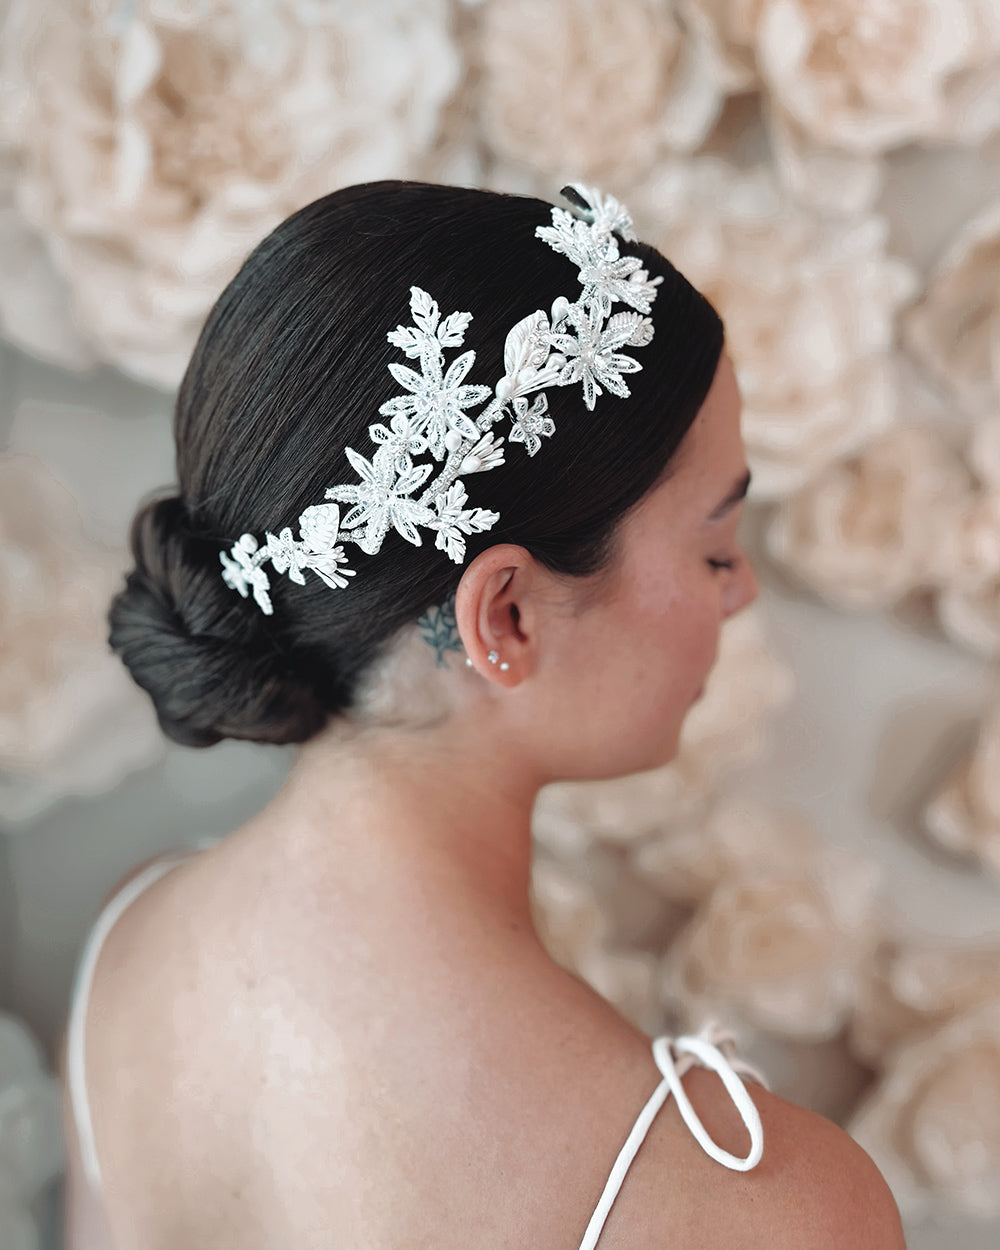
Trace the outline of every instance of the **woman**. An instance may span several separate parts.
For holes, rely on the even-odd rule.
[[[660,254],[634,241],[628,216],[611,198],[570,187],[567,211],[527,198],[419,184],[382,183],[344,189],[298,211],[259,245],[210,313],[179,392],[176,417],[179,494],[146,505],[133,524],[134,570],[112,608],[112,641],[174,741],[205,747],[225,737],[302,745],[285,787],[259,815],[218,843],[152,863],[112,899],[81,962],[68,1041],[68,1250],[471,1247],[808,1246],[897,1247],[903,1244],[895,1203],[870,1159],[836,1126],[769,1093],[713,1025],[689,1041],[650,1040],[546,954],[532,925],[529,903],[531,807],[541,786],[556,780],[615,777],[666,763],[715,659],[721,623],[756,596],[755,579],[736,542],[748,482],[736,384],[717,313]]]

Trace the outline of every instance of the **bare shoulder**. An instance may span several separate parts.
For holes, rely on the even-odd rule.
[[[905,1250],[904,1236],[896,1203],[884,1178],[866,1151],[836,1124],[822,1116],[777,1096],[750,1080],[746,1087],[760,1115],[764,1139],[763,1157],[755,1169],[740,1175],[741,1183],[728,1187],[729,1198],[721,1208],[728,1227],[714,1232],[731,1249],[767,1244],[770,1250],[804,1250],[819,1246],[849,1250]],[[732,1103],[722,1131],[731,1137],[733,1152],[746,1153],[747,1134]],[[699,1084],[692,1096],[694,1106],[699,1092],[712,1104],[705,1110],[719,1118],[723,1106],[701,1092],[706,1078],[715,1079],[701,1069],[694,1078]]]

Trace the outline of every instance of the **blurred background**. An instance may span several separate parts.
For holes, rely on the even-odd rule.
[[[288,750],[224,743],[201,753],[165,744],[147,702],[106,648],[105,606],[124,573],[127,523],[143,494],[173,480],[171,400],[206,311],[255,243],[292,210],[342,184],[404,176],[557,197],[569,179],[599,185],[630,206],[641,238],[654,243],[721,311],[744,400],[744,437],[753,474],[744,541],[763,583],[759,603],[727,624],[719,661],[670,767],[621,781],[549,787],[536,808],[535,908],[549,949],[648,1031],[683,1031],[711,1013],[728,1021],[775,1091],[842,1123],[877,1160],[902,1210],[910,1250],[979,1250],[1000,1241],[1000,5],[990,0],[437,0],[0,0],[0,1250],[57,1246],[63,1160],[54,1059],[79,949],[107,890],[139,860],[233,830],[275,791],[291,761]]]

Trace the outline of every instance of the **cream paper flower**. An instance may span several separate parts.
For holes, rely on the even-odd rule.
[[[1000,9],[990,0],[824,0],[762,0],[756,34],[757,65],[766,88],[782,108],[818,143],[867,155],[919,140],[979,143],[1000,127]]]
[[[705,816],[662,832],[629,847],[630,862],[637,872],[665,899],[694,907],[701,903],[723,879],[767,869],[805,871],[816,852],[817,835],[798,812],[766,810],[757,803],[737,797],[720,800]]]
[[[973,429],[969,450],[970,463],[986,489],[1000,495],[1000,318],[998,318],[996,335],[994,339],[994,371],[997,383],[997,409],[991,417],[980,420]]]
[[[936,540],[935,579],[940,586],[958,596],[995,593],[1000,581],[1000,490],[984,492],[968,492],[957,506],[938,508],[941,527]]]
[[[177,5],[148,0],[112,6],[111,0],[12,0],[0,43],[0,136],[20,161],[16,203],[27,222],[43,236],[60,274],[71,290],[73,318],[103,357],[143,380],[171,389],[179,381],[206,311],[254,244],[290,212],[341,184],[406,174],[433,143],[442,106],[459,79],[459,60],[450,35],[447,0],[386,0],[364,5],[337,0],[321,5],[294,0],[278,5],[219,0]]]
[[[654,1032],[660,1027],[661,1019],[658,992],[658,958],[649,951],[627,947],[615,942],[616,912],[612,881],[614,870],[610,864],[593,863],[593,856],[562,863],[550,857],[535,855],[532,865],[531,900],[532,917],[540,938],[548,953],[560,966],[578,975],[637,1027]]]
[[[951,389],[971,415],[995,419],[1000,403],[1000,199],[976,214],[952,239],[930,276],[920,300],[900,318],[904,341],[909,351],[938,379]]]
[[[545,171],[548,177],[598,178],[644,169],[664,149],[692,151],[704,141],[721,111],[723,94],[705,44],[697,31],[685,33],[670,4],[657,0],[623,0],[611,6],[596,0],[485,0],[479,43],[484,141],[502,158]]]
[[[129,770],[149,763],[162,752],[162,742],[151,707],[107,646],[107,607],[122,575],[123,557],[100,549],[83,535],[74,501],[37,461],[27,455],[0,455],[0,815],[11,820],[28,819],[64,793],[94,794],[112,786]]]
[[[636,219],[662,251],[716,307],[723,318],[743,400],[743,435],[754,476],[753,499],[776,500],[791,494],[829,463],[857,451],[895,421],[898,382],[891,354],[896,310],[916,292],[917,276],[907,264],[886,254],[887,222],[871,215],[847,223],[820,219],[782,196],[770,172],[760,165],[745,173],[715,156],[663,165],[637,193]]]
[[[952,941],[934,944],[909,942],[894,935],[885,937],[863,969],[849,1030],[850,1050],[868,1066],[879,1070],[890,1064],[893,1050],[916,1034],[924,1034],[981,1005],[1000,1002],[1000,946],[997,942],[959,943]]]
[[[828,214],[834,212],[855,214],[870,211],[884,182],[884,162],[879,158],[821,144],[795,120],[774,95],[764,94],[762,104],[775,169],[790,194],[800,202]],[[763,12],[768,8],[768,0],[680,0],[680,9],[689,27],[698,30],[709,48],[717,76],[728,91],[745,92],[762,87],[758,58],[758,44]]]
[[[941,626],[948,637],[958,644],[988,659],[1000,659],[1000,578],[976,591],[947,588],[938,593],[936,607]]]
[[[29,228],[15,206],[17,162],[0,152],[0,271],[4,275],[0,287],[0,327],[5,337],[27,352],[56,365],[76,371],[85,370],[95,363],[95,354],[72,319],[69,309],[70,297],[68,285],[57,273],[42,239]]]
[[[766,531],[767,550],[779,564],[834,605],[855,609],[887,606],[954,569],[956,553],[975,550],[973,541],[960,542],[962,509],[972,487],[961,459],[934,430],[915,427],[898,427],[878,437],[857,456],[828,467],[782,505]]]
[[[856,216],[869,213],[874,207],[886,183],[886,163],[880,155],[868,155],[817,143],[812,135],[773,96],[765,95],[763,99],[765,119],[775,170],[783,186],[795,201],[824,215]]]
[[[723,878],[669,949],[663,961],[663,990],[668,999],[679,999],[690,1018],[720,1008],[735,1009],[760,1028],[798,1039],[825,1040],[835,1037],[849,1018],[857,989],[859,969],[875,941],[875,906],[879,875],[877,866],[836,847],[824,846],[804,865],[769,865]]]
[[[45,1186],[61,1174],[66,1164],[62,1130],[61,1093],[58,1080],[45,1069],[42,1048],[20,1019],[0,1012],[0,1202],[0,1242],[17,1250],[42,1246],[41,1233],[36,1216],[36,1199]]]
[[[719,79],[727,92],[736,93],[754,90],[761,85],[756,60],[756,36],[762,7],[767,0],[678,0],[678,9],[689,29],[698,31],[708,48]]]
[[[1000,1001],[993,1000],[956,1017],[940,1028],[905,1040],[892,1054],[885,1076],[861,1104],[846,1129],[872,1157],[888,1183],[905,1219],[959,1214],[986,1219],[1000,1217]]]
[[[930,803],[923,814],[927,831],[946,849],[977,859],[996,876],[1000,878],[1000,701],[994,701],[981,726],[978,741],[971,755],[957,767],[941,791]]]
[[[678,754],[670,764],[658,769],[605,781],[561,782],[545,787],[539,794],[533,814],[533,831],[539,842],[560,854],[578,853],[594,840],[628,844],[654,832],[695,817],[708,804],[712,791],[724,777],[761,756],[767,748],[767,717],[789,702],[794,692],[794,675],[767,647],[765,621],[760,608],[750,608],[728,619],[721,633],[718,657],[701,698],[688,712],[681,734]]]

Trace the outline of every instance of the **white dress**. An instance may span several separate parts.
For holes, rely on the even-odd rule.
[[[664,1035],[652,1040],[652,1058],[664,1077],[638,1115],[634,1125],[621,1148],[588,1225],[579,1250],[594,1250],[629,1168],[661,1106],[672,1092],[685,1121],[704,1151],[728,1169],[746,1171],[756,1166],[762,1156],[763,1138],[760,1116],[742,1081],[740,1073],[767,1087],[767,1082],[759,1072],[733,1055],[734,1035],[711,1019],[697,1033],[673,1038]],[[84,1025],[88,996],[100,949],[116,920],[145,888],[197,851],[215,844],[212,840],[162,856],[145,867],[106,903],[90,932],[78,958],[68,1019],[66,1053],[66,1076],[85,1179],[99,1207],[101,1200],[101,1173],[95,1150],[85,1079]],[[680,1079],[695,1064],[717,1071],[749,1131],[752,1147],[744,1158],[722,1150],[709,1136],[688,1099]],[[86,1246],[82,1250],[116,1250],[106,1240]]]

